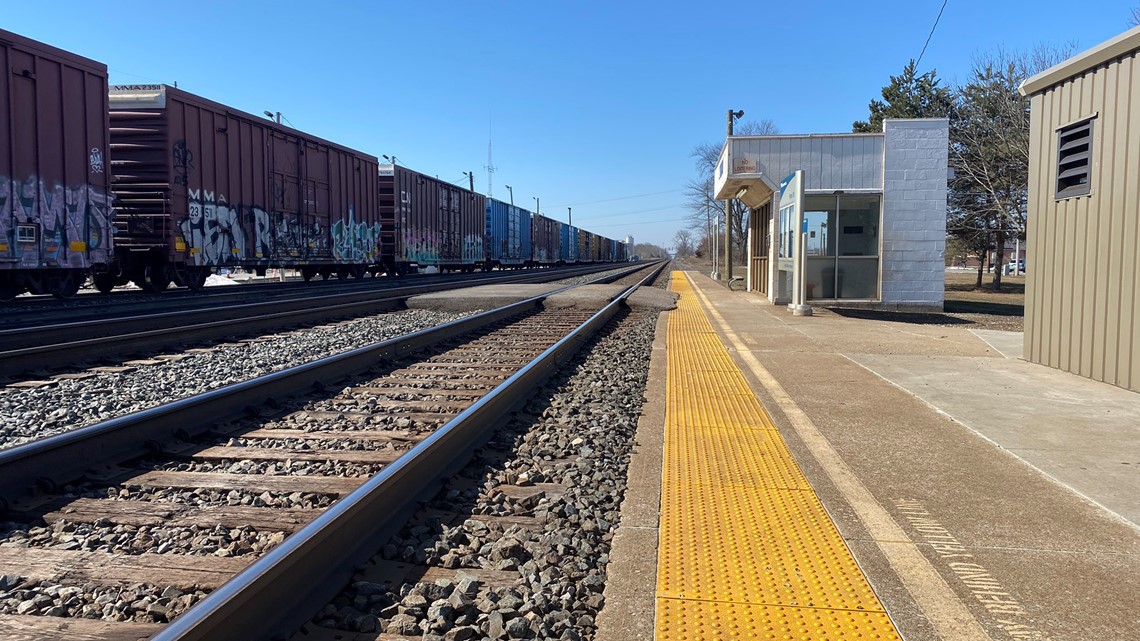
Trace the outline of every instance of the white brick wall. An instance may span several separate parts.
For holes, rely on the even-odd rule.
[[[888,120],[884,121],[885,142],[882,247],[882,305],[887,306],[930,307],[941,309],[944,297],[945,267],[944,263],[948,152],[948,121],[944,119]]]

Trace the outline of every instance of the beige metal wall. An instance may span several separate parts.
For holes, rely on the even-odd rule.
[[[1140,61],[1135,53],[1088,71],[1032,96],[1028,244],[1025,331],[1025,355],[1026,359],[1140,392],[1140,226]],[[1056,129],[1095,114],[1090,195],[1058,201],[1054,200],[1057,156]]]

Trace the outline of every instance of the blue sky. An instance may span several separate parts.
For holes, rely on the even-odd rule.
[[[698,142],[723,142],[726,109],[745,109],[745,120],[769,118],[785,133],[842,132],[867,115],[867,104],[922,48],[943,0],[844,2],[753,3],[580,1],[576,2],[295,2],[86,2],[13,3],[5,8],[1,27],[109,64],[112,83],[169,83],[248,112],[279,111],[296,128],[378,156],[388,154],[413,169],[462,183],[464,171],[475,171],[477,191],[487,192],[487,137],[493,139],[494,196],[506,201],[511,184],[516,204],[533,209],[538,196],[544,214],[564,220],[571,205],[575,224],[610,237],[669,246],[685,215],[682,187],[695,173],[690,152]],[[919,70],[936,69],[946,85],[966,78],[974,55],[1000,47],[1019,52],[1040,43],[1076,43],[1080,51],[1127,30],[1131,11],[1140,1],[1024,2],[949,0]]]

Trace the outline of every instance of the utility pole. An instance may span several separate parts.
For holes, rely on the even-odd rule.
[[[474,188],[473,184],[474,178],[473,172],[463,172],[469,179],[469,190],[473,192]]]
[[[725,200],[725,237],[724,241],[725,249],[725,258],[724,267],[726,284],[730,282],[732,277],[732,259],[731,246],[732,224],[732,210],[733,212],[732,200]],[[730,139],[733,135],[734,121],[744,116],[744,111],[740,110],[734,111],[728,108],[727,113],[727,135]]]
[[[712,265],[712,252],[713,238],[711,220],[711,201],[709,191],[709,186],[706,182],[705,188],[706,212],[706,247],[710,255],[710,265]]]
[[[744,110],[734,111],[730,108],[727,112],[727,135],[731,137],[733,134],[734,121],[744,116]]]
[[[732,200],[726,200],[725,213],[725,237],[724,241],[725,247],[725,253],[724,270],[726,284],[730,283],[733,276],[732,249],[732,213],[734,208]]]
[[[572,211],[571,207],[568,206],[568,225],[572,227]]]

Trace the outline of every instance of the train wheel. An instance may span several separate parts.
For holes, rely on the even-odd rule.
[[[112,291],[112,290],[116,284],[116,278],[107,273],[101,273],[92,275],[92,280],[95,288],[101,293],[106,294]]]
[[[300,269],[301,276],[304,281],[307,282],[311,281],[316,274],[316,270],[314,268],[307,266],[302,266]]]
[[[209,269],[192,269],[188,271],[186,278],[186,286],[193,291],[199,291],[204,288],[210,274]]]
[[[22,284],[17,284],[6,279],[0,278],[0,302],[7,302],[12,300],[16,297],[24,292],[25,288]]]
[[[166,265],[151,265],[144,268],[142,283],[135,282],[142,288],[147,291],[154,293],[159,293],[167,289],[171,282],[171,277]]]
[[[331,279],[333,273],[329,268],[325,268],[320,270],[320,275],[322,280],[326,281]]]
[[[82,275],[78,272],[74,270],[67,270],[58,280],[53,288],[52,295],[59,299],[65,299],[70,298],[76,295],[81,287],[83,280]]]
[[[350,268],[346,267],[338,267],[335,273],[337,280],[347,280],[350,275]]]
[[[359,265],[355,265],[350,268],[350,273],[353,278],[358,279],[362,279],[366,277],[367,272],[364,266]]]

